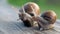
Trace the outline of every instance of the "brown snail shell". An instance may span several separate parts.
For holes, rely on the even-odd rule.
[[[31,2],[29,2],[25,4],[24,7],[25,11],[29,14],[33,16],[35,15],[39,15],[40,14],[40,10],[39,6],[35,3]]]
[[[55,12],[51,10],[48,10],[42,14],[41,17],[46,20],[48,21],[52,24],[54,24],[56,20],[57,16]]]

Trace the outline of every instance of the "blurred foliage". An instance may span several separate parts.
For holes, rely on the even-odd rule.
[[[60,0],[47,0],[47,3],[53,5],[59,5],[60,7]]]
[[[54,10],[56,13],[58,18],[60,18],[60,0],[8,0],[8,3],[14,6],[20,7],[26,3],[29,2],[33,2],[37,3],[40,7],[41,8],[41,12],[44,12],[46,10]]]

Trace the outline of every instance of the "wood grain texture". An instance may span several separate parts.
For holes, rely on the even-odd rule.
[[[60,22],[57,20],[53,29],[49,30],[47,30],[41,31],[36,28],[30,27],[25,27],[23,23],[21,22],[23,21],[17,22],[19,21],[11,21],[9,22],[5,21],[1,22],[0,20],[0,31],[2,31],[6,34],[60,34]]]

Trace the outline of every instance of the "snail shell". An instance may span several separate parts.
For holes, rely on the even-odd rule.
[[[25,4],[24,7],[25,11],[32,16],[37,15],[41,14],[40,13],[40,8],[39,7],[36,3],[30,2],[29,2]]]
[[[54,24],[56,20],[57,16],[55,12],[51,10],[48,10],[42,14],[41,17],[46,20],[50,22],[50,24]]]

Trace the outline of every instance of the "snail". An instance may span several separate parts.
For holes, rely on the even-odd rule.
[[[32,27],[34,23],[33,17],[38,16],[40,13],[40,8],[39,7],[36,3],[30,2],[26,3],[19,11],[19,19],[21,19],[23,21],[24,25],[28,27]]]
[[[54,26],[54,24],[56,20],[57,16],[55,12],[51,10],[47,10],[47,11],[40,15],[42,16],[38,17],[38,25],[40,30],[47,29],[52,29]]]

